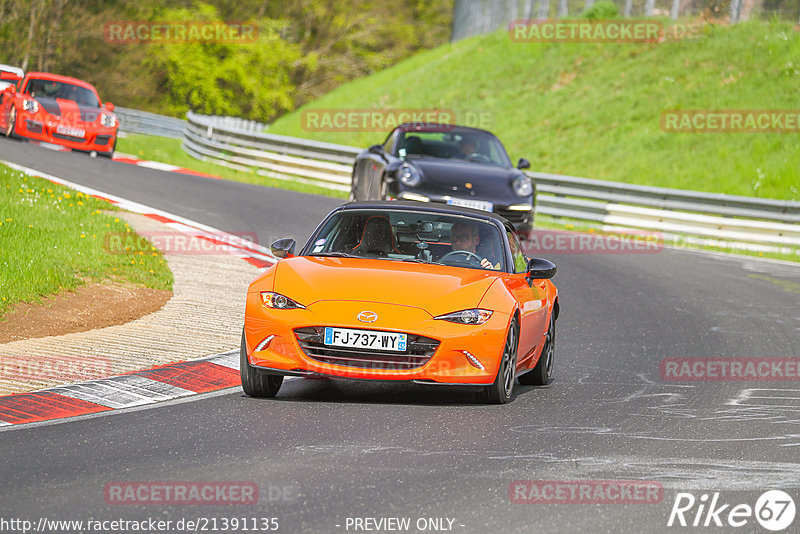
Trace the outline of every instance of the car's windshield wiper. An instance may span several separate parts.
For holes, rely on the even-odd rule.
[[[334,251],[335,252],[326,252],[312,253],[308,255],[311,256],[335,257],[355,258],[359,258],[362,256],[359,256],[342,252],[338,252]]]
[[[398,260],[405,262],[409,262],[427,264],[441,264],[440,262],[431,260],[427,260],[416,258],[411,259],[409,258],[401,258]]]

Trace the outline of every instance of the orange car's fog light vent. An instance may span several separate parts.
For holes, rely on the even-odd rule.
[[[463,353],[471,365],[481,370],[485,370],[484,366],[476,357],[466,350],[459,351]]]
[[[272,335],[269,335],[256,346],[254,350],[257,352],[266,349],[274,338],[276,336]]]

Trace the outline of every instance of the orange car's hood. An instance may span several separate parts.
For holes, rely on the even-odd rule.
[[[499,273],[484,270],[422,264],[385,260],[321,257],[296,257],[282,260],[277,265],[274,290],[287,296],[306,306],[318,301],[335,300],[377,302],[410,306],[421,308],[434,316],[455,311],[476,307]]]

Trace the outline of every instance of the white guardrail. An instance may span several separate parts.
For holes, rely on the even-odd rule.
[[[677,241],[730,248],[745,248],[749,250],[795,254],[800,252],[800,202],[775,200],[644,186],[536,172],[527,172],[537,186],[536,213],[601,226],[603,230],[613,231],[646,230]],[[182,147],[192,156],[240,170],[252,172],[275,178],[310,183],[334,190],[349,191],[353,159],[360,152],[359,148],[271,134],[236,127],[218,118],[188,112]]]

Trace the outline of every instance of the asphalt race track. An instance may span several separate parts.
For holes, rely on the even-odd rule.
[[[754,504],[766,489],[784,489],[800,504],[800,385],[794,381],[664,381],[659,370],[663,358],[798,358],[800,350],[800,267],[723,255],[667,250],[649,254],[567,254],[549,257],[557,263],[561,307],[553,384],[544,388],[518,386],[513,401],[504,407],[475,404],[471,392],[349,381],[289,379],[275,400],[247,399],[239,389],[102,416],[0,431],[0,509],[3,517],[26,519],[117,519],[278,518],[279,532],[357,532],[353,518],[410,518],[413,533],[420,518],[445,518],[439,529],[460,532],[635,532],[706,531],[766,532],[752,516],[740,529],[666,526],[678,492],[718,495],[719,503],[731,505],[719,517],[724,522],[733,505]],[[325,213],[340,202],[334,199],[159,171],[0,139],[0,158],[232,232],[257,232],[262,245],[277,237],[292,236],[302,243]],[[258,505],[107,505],[103,488],[116,481],[248,481],[260,487]],[[635,480],[660,482],[664,491],[660,502],[620,504],[514,504],[509,497],[509,485],[518,480],[560,481]],[[685,514],[693,522],[698,505]]]

